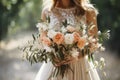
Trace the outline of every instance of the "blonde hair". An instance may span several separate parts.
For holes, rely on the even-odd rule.
[[[77,8],[77,14],[80,15],[78,14],[83,14],[87,11],[93,11],[94,10],[97,15],[98,13],[98,12],[96,8],[91,4],[89,0],[72,0],[75,4]],[[43,0],[43,8],[48,8],[50,10],[54,9],[56,5],[58,0]]]

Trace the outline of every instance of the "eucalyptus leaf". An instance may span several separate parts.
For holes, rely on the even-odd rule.
[[[66,21],[62,22],[63,26],[67,27],[68,23],[66,19],[64,20]]]
[[[36,63],[37,63],[37,60],[34,54],[33,57],[33,58]]]
[[[84,49],[80,50],[82,51],[82,56],[84,56]]]
[[[33,39],[36,40],[35,36],[34,35],[33,33],[32,35]]]
[[[34,45],[30,45],[29,51],[31,51],[31,50],[33,46]]]
[[[50,17],[49,15],[46,19],[49,24],[50,22]]]
[[[26,59],[29,60],[28,53],[29,52],[25,52],[26,56]]]

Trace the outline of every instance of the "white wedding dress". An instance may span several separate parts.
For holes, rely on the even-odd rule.
[[[86,56],[82,58],[75,62],[70,64],[71,69],[75,72],[74,73],[73,75],[72,71],[70,71],[66,74],[65,75],[63,78],[60,76],[52,78],[54,77],[50,77],[51,73],[52,74],[54,67],[51,62],[45,63],[43,63],[35,78],[35,80],[100,80],[99,76],[96,69],[95,68],[92,62],[88,61],[88,57]],[[65,20],[67,20],[67,21],[70,25],[74,26],[78,23],[76,22],[82,22],[80,23],[86,24],[86,17],[85,15],[81,16],[78,16],[80,17],[74,15],[75,11],[76,8],[64,9],[59,8],[55,8],[54,11],[54,12],[49,11],[45,11],[45,14],[49,16],[51,21],[50,22],[50,26],[53,27],[55,27],[53,28],[59,30],[61,24],[60,23]]]

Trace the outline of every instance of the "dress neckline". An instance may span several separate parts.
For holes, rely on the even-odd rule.
[[[71,11],[76,9],[76,7],[66,8],[55,7],[55,9],[62,11]]]

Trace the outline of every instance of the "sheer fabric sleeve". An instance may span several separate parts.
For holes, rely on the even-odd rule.
[[[48,15],[49,11],[48,8],[44,8],[42,11],[41,15],[41,19],[45,21],[46,21],[46,19]]]
[[[93,10],[89,11],[87,11],[86,14],[86,21],[88,26],[92,25],[93,27],[92,28],[88,28],[88,33],[90,36],[97,37],[98,28],[97,25],[97,15],[95,11]]]
[[[48,9],[46,8],[42,10],[41,17],[42,20],[45,21],[47,20],[48,13]],[[46,38],[47,33],[46,35],[46,32],[42,32],[44,33],[41,33],[40,39],[42,40],[45,36]]]

